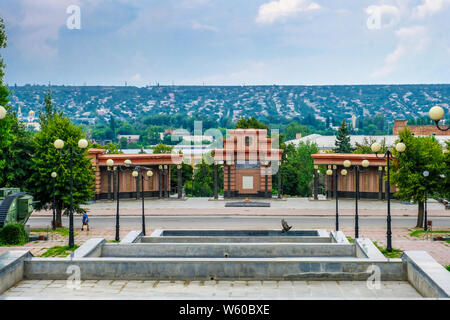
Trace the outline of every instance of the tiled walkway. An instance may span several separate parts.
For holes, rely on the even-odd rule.
[[[26,280],[20,282],[1,295],[6,298],[60,299],[187,299],[334,299],[396,299],[421,298],[420,294],[406,282],[398,281],[382,281],[379,288],[369,288],[365,281],[131,281],[91,280],[81,281],[79,289],[68,288],[66,280]]]

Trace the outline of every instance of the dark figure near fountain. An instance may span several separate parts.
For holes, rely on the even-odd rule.
[[[281,232],[284,233],[289,231],[292,227],[293,226],[289,226],[287,222],[283,219],[281,220],[282,230]]]

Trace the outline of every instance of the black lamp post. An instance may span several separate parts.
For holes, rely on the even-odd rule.
[[[56,172],[52,172],[51,175],[53,181],[52,186],[52,193],[53,197],[52,206],[52,218],[53,216],[52,225],[52,229],[55,230],[56,230],[56,220],[55,203],[55,185],[57,174]]]
[[[60,153],[64,156],[69,155],[70,183],[70,199],[69,222],[69,247],[72,248],[74,247],[74,240],[73,219],[73,155],[82,155],[84,152],[76,152],[74,147],[69,147],[66,153],[62,152],[62,148],[64,147],[64,141],[58,138],[54,143],[55,148],[59,150]],[[78,148],[83,149],[87,148],[89,142],[85,139],[80,139],[78,142]]]
[[[131,166],[132,162],[128,159],[124,161],[124,166],[118,165],[114,166],[114,162],[111,158],[106,161],[106,164],[109,168],[112,167],[116,177],[116,184],[117,182],[116,191],[116,199],[117,203],[116,208],[116,224],[115,241],[119,241],[120,239],[120,218],[119,211],[120,189],[120,172],[124,172],[125,171]]]
[[[326,172],[327,176],[331,177],[334,173],[334,190],[336,205],[335,227],[335,231],[339,231],[339,221],[338,202],[339,204],[338,195],[338,178],[337,165],[333,165],[333,169],[332,171],[331,166],[328,166],[328,170]]]
[[[149,168],[144,167],[140,166],[136,166],[133,171],[131,175],[137,179],[138,179],[140,170],[147,170],[146,174],[148,178],[144,178],[144,175],[141,175],[141,187],[142,207],[142,232],[144,236],[146,235],[145,216],[144,195],[144,181],[149,181],[151,180],[153,175],[153,171]],[[136,185],[136,193],[138,193],[138,185]]]
[[[268,167],[270,163],[270,161],[263,161],[262,164],[264,167],[265,185],[265,190],[264,197],[267,198],[268,198]]]
[[[379,143],[376,142],[371,145],[371,150],[375,153],[377,158],[382,158],[380,159],[386,158],[387,168],[387,191],[386,189],[387,197],[387,251],[392,253],[392,237],[391,226],[390,203],[390,160],[399,158],[393,155],[390,149],[385,152],[383,156],[379,157],[379,153],[382,147]],[[396,144],[395,148],[400,154],[406,150],[406,145],[402,142]]]
[[[450,125],[446,127],[441,127],[439,124],[440,120],[443,119],[444,115],[444,111],[442,107],[438,106],[435,106],[430,109],[429,114],[430,118],[435,122],[437,128],[442,131],[447,131],[450,129]]]
[[[427,189],[425,189],[425,193],[424,210],[424,231],[427,231]],[[423,175],[426,179],[429,175],[429,171],[424,170]]]
[[[360,173],[367,172],[358,165],[355,165],[352,170],[353,171],[355,172],[355,239],[359,238],[359,218],[358,205],[358,201],[360,197],[359,186],[360,178]],[[370,165],[369,161],[365,159],[361,162],[362,168],[366,168]],[[350,160],[345,160],[344,163],[344,167],[348,168],[352,165]],[[345,171],[341,174],[346,175],[348,170],[344,169],[341,171]]]
[[[182,165],[180,164],[177,165],[178,176],[177,187],[178,195],[178,199],[181,199],[182,197],[182,191],[183,187],[182,178]]]

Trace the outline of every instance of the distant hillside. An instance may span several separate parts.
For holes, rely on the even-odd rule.
[[[54,101],[62,110],[74,120],[83,122],[107,119],[112,115],[121,120],[139,119],[145,116],[159,114],[171,115],[176,114],[192,115],[196,113],[219,120],[225,118],[233,120],[243,116],[254,116],[259,119],[269,117],[273,119],[280,118],[302,120],[310,118],[325,122],[327,118],[331,119],[331,124],[336,125],[344,119],[350,120],[353,114],[359,119],[382,113],[389,122],[396,118],[404,118],[408,119],[426,116],[430,106],[440,105],[446,109],[446,114],[450,114],[450,84],[440,85],[355,85],[333,86],[152,86],[141,88],[129,86],[123,87],[91,86],[11,86],[11,103],[16,111],[20,104],[23,115],[31,109],[37,112],[43,109],[44,93],[50,90]]]

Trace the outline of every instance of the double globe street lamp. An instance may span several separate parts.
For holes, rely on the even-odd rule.
[[[7,113],[7,110],[2,106],[0,106],[0,120],[5,118]]]
[[[355,239],[359,238],[359,223],[358,202],[360,193],[359,191],[359,187],[360,173],[363,173],[367,171],[363,169],[358,165],[354,165],[354,167],[350,170],[355,172]],[[341,175],[346,176],[348,172],[346,170],[352,166],[352,164],[350,160],[345,160],[343,164],[346,169],[342,169],[341,171]],[[371,163],[367,160],[365,159],[361,162],[361,166],[364,168],[368,168],[370,164]]]
[[[393,155],[391,149],[389,149],[385,152],[383,156],[379,156],[379,152],[381,151],[382,147],[379,143],[376,142],[371,145],[371,150],[375,153],[377,158],[382,159],[386,158],[387,168],[387,188],[386,192],[387,196],[387,251],[392,253],[392,238],[391,225],[390,204],[390,160],[395,159],[399,159]],[[398,142],[395,147],[396,151],[400,154],[406,150],[406,145],[402,142]]]
[[[444,116],[444,110],[442,107],[438,106],[433,106],[429,111],[429,115],[431,119],[435,122],[437,128],[442,131],[446,131],[450,129],[450,125],[446,127],[441,127],[439,124],[440,120],[442,120]]]
[[[339,231],[339,222],[338,203],[338,178],[337,165],[333,165],[333,171],[329,165],[327,172],[326,170],[326,175],[331,177],[333,174],[334,172],[334,191],[336,203],[336,208],[335,227],[335,231]],[[332,180],[327,180],[330,181]]]
[[[150,169],[145,167],[137,166],[133,169],[132,176],[135,178],[137,183],[138,179],[140,170],[147,170],[146,173],[147,178],[144,178],[144,175],[141,175],[141,187],[142,207],[142,232],[144,236],[146,235],[145,220],[144,196],[144,181],[150,181],[153,175],[153,171]],[[138,184],[136,183],[136,190],[136,194],[138,194]]]
[[[52,207],[52,214],[53,218],[52,223],[52,230],[56,230],[56,221],[55,204],[56,206],[55,199],[55,186],[57,175],[57,173],[56,172],[52,172],[51,175],[51,177],[53,181],[52,194],[53,198]]]
[[[124,166],[118,165],[114,165],[114,160],[110,159],[109,158],[106,162],[109,171],[112,166],[113,170],[116,177],[116,184],[117,182],[116,191],[116,199],[117,203],[116,208],[116,226],[115,241],[119,241],[120,240],[120,236],[119,234],[120,230],[119,215],[119,209],[120,187],[120,172],[123,172],[127,170],[132,164],[131,160],[128,159],[124,161]]]
[[[74,241],[73,218],[73,156],[78,155],[82,155],[84,152],[77,152],[74,147],[68,147],[68,152],[63,152],[62,150],[64,147],[64,141],[60,139],[56,139],[54,143],[54,147],[64,156],[69,156],[70,181],[70,198],[69,221],[69,247],[72,248],[74,247]],[[86,149],[88,146],[88,141],[85,139],[80,139],[78,142],[78,148],[82,150]]]

